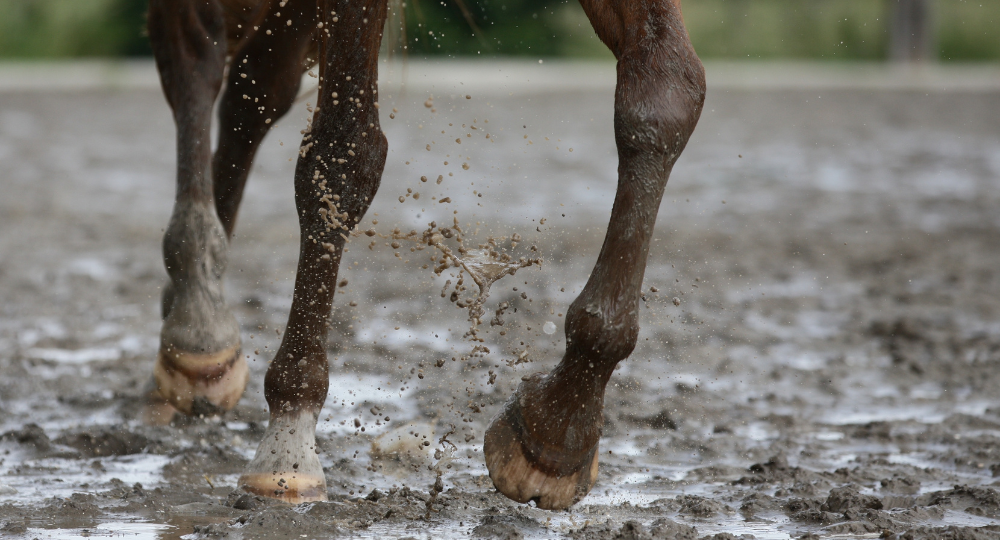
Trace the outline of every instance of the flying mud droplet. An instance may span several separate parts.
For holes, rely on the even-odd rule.
[[[678,297],[674,297],[672,300],[672,302],[675,306],[679,306],[681,302],[679,298]]]
[[[515,274],[518,269],[536,264],[540,264],[540,260],[512,260],[508,262],[502,261],[493,256],[489,250],[482,249],[480,250],[469,250],[464,257],[457,258],[458,262],[470,275],[475,283],[479,286],[480,294],[469,307],[470,321],[477,325],[484,312],[482,307],[489,295],[491,285],[505,276]]]
[[[556,325],[551,321],[546,321],[543,326],[542,329],[545,334],[551,335],[556,332]]]

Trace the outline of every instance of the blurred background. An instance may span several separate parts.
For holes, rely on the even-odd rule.
[[[706,59],[917,60],[948,62],[997,61],[1000,57],[1000,40],[995,29],[1000,21],[1000,2],[993,0],[686,0],[683,4],[685,20],[699,55]],[[563,57],[604,57],[611,56],[595,36],[579,4],[574,0],[390,0],[396,8],[398,31],[397,48],[405,41],[408,53],[417,57],[449,55],[474,56],[489,55]],[[6,0],[0,3],[0,59],[149,56],[150,50],[144,31],[146,0]]]

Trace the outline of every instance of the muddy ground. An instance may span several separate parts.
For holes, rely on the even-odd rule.
[[[599,482],[590,495],[567,512],[549,512],[503,499],[492,487],[481,458],[482,430],[523,374],[552,368],[564,346],[561,314],[585,281],[601,243],[616,183],[611,86],[587,78],[553,87],[455,85],[383,86],[382,117],[391,149],[381,192],[367,219],[381,232],[453,222],[477,237],[522,235],[514,254],[540,253],[545,262],[497,283],[486,307],[509,303],[504,325],[484,334],[490,353],[469,357],[466,313],[440,294],[447,276],[424,269],[428,252],[351,242],[329,345],[332,389],[318,431],[331,502],[288,507],[242,495],[233,488],[266,426],[262,374],[285,326],[298,250],[290,179],[308,97],[268,136],[251,179],[231,253],[226,292],[239,320],[253,377],[242,403],[225,417],[183,419],[168,427],[144,427],[137,413],[158,344],[159,292],[166,279],[158,249],[173,196],[173,125],[156,86],[65,90],[27,89],[0,91],[0,536],[6,538],[454,538],[1000,538],[1000,88],[948,92],[922,88],[717,86],[711,89],[701,122],[667,187],[647,270],[639,345],[608,386]],[[429,497],[439,472],[444,492]]]

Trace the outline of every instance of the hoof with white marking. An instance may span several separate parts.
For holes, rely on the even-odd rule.
[[[327,488],[324,474],[318,458],[315,437],[316,416],[307,412],[289,413],[284,417],[272,418],[254,457],[237,483],[241,489],[250,493],[283,501],[292,504],[327,500]]]

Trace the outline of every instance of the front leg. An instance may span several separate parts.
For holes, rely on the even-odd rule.
[[[582,0],[583,6],[599,36],[618,58],[614,124],[619,158],[619,184],[606,237],[588,283],[568,310],[566,322],[567,353],[551,373],[528,376],[487,428],[484,444],[485,460],[496,489],[520,503],[535,500],[539,508],[565,509],[584,497],[596,482],[598,467],[598,445],[603,423],[602,411],[605,388],[617,364],[632,352],[638,336],[638,307],[652,230],[669,174],[694,129],[702,109],[705,93],[704,70],[692,47],[682,21],[679,6],[670,0],[655,0],[635,3],[604,0]]]
[[[377,108],[377,59],[387,11],[386,0],[326,0],[323,5],[319,101],[310,131],[303,140],[295,173],[295,195],[300,227],[300,250],[291,310],[282,342],[268,369],[264,387],[270,414],[270,422],[254,458],[238,481],[245,491],[294,503],[326,499],[326,483],[315,445],[315,425],[327,395],[329,380],[326,352],[327,329],[336,289],[337,275],[347,236],[365,214],[378,188],[387,154],[387,142],[380,127]]]

